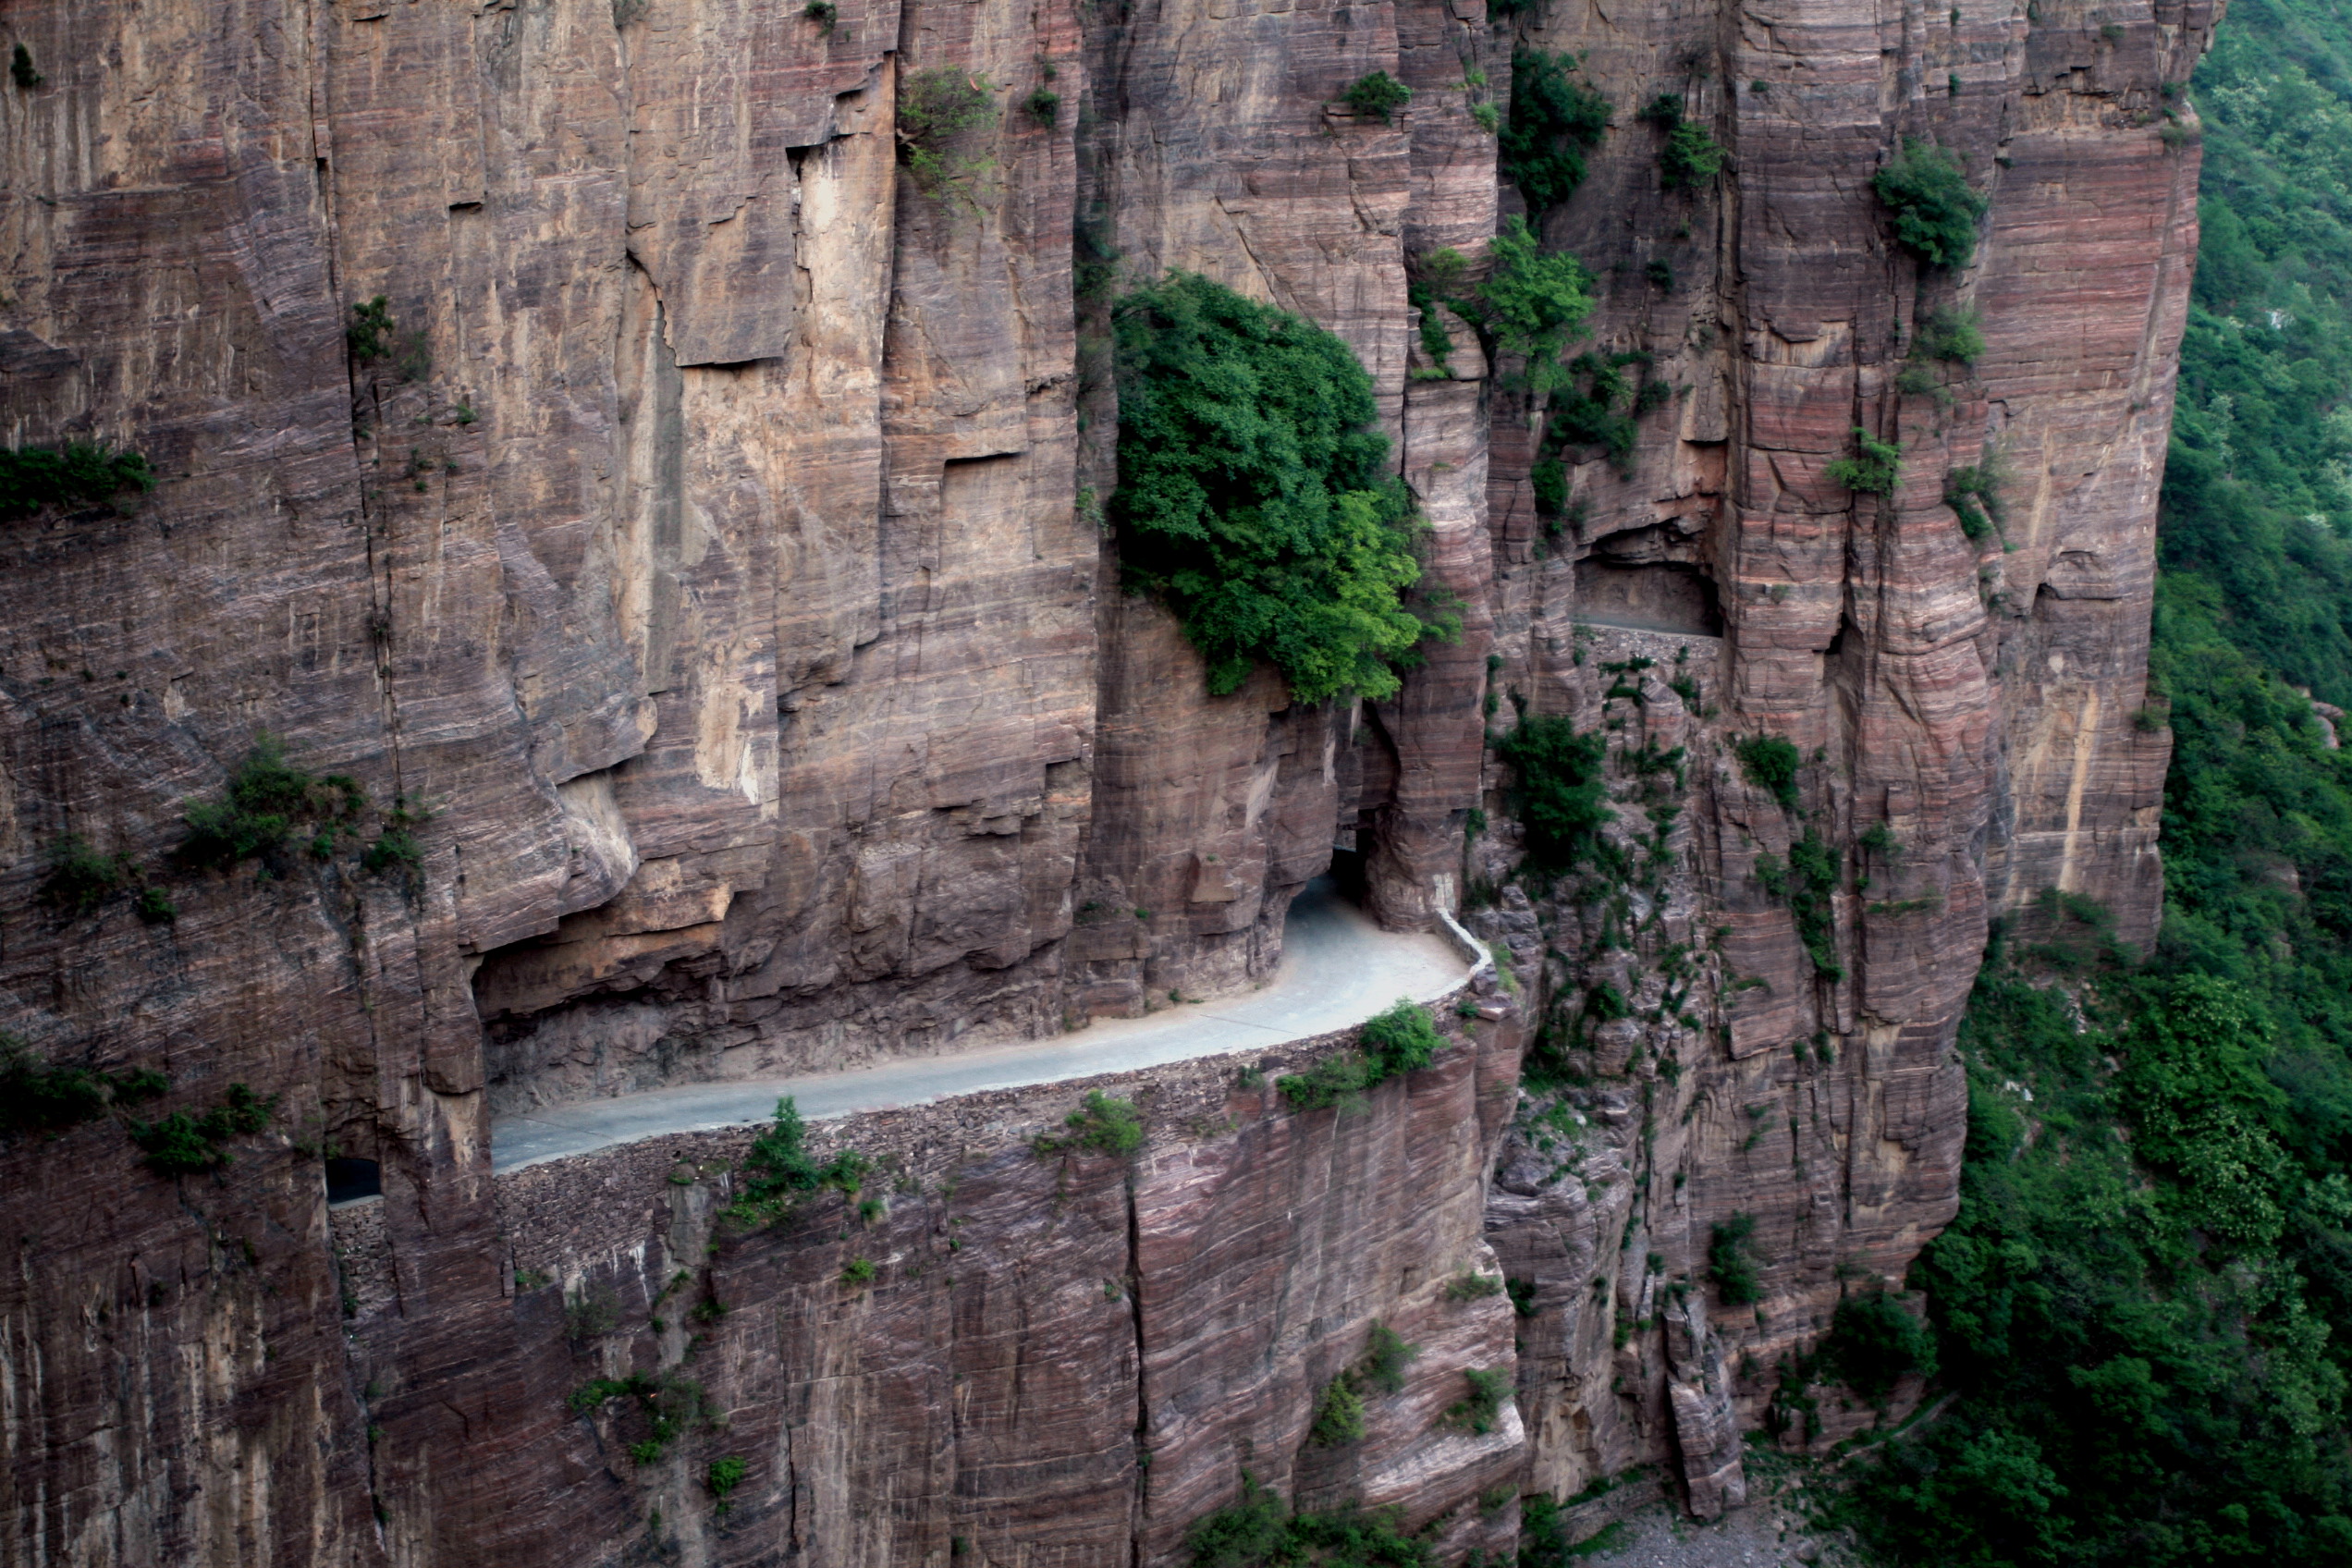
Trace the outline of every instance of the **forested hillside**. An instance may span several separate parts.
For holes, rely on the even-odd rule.
[[[2119,952],[2096,905],[2051,902],[2028,936],[1997,937],[1961,1040],[1972,1074],[1970,1130],[1961,1216],[1914,1272],[1934,1303],[1941,1381],[1953,1400],[1871,1465],[1851,1503],[1855,1523],[1899,1559],[1919,1562],[2352,1563],[2352,1476],[2344,1415],[2352,1346],[2352,763],[2298,687],[2325,703],[2352,704],[2352,27],[2329,0],[2236,0],[2191,92],[2205,135],[2203,236],[2164,497],[2150,713],[2176,735],[2163,823],[2167,900],[2156,952]]]

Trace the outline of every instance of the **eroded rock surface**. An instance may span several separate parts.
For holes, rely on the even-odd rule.
[[[0,1556],[73,1564],[825,1560],[1175,1560],[1184,1525],[1254,1472],[1307,1501],[1355,1495],[1439,1518],[1449,1558],[1506,1540],[1515,1515],[1476,1500],[1676,1457],[1689,1507],[1737,1504],[1737,1442],[1845,1291],[1894,1280],[1951,1212],[1965,1107],[1950,1047],[1989,917],[2079,893],[2144,941],[2159,907],[2154,820],[2169,737],[2143,702],[2154,503],[2196,232],[2193,113],[2172,102],[2212,21],[2203,4],[1868,14],[1845,0],[1769,21],[1729,7],[1610,17],[1566,0],[1495,27],[1476,4],[744,6],[729,0],[28,3],[5,18],[47,80],[0,93],[0,343],[11,443],[99,438],[147,452],[163,484],[138,502],[0,522],[0,1026],[46,1060],[167,1072],[166,1110],[203,1111],[238,1083],[278,1097],[275,1126],[211,1176],[151,1175],[115,1118],[0,1147],[18,1266],[0,1288]],[[1346,1118],[1282,1116],[1262,1090],[1162,1113],[1140,1171],[1036,1161],[1005,1128],[960,1134],[882,1221],[835,1213],[710,1258],[710,1178],[658,1150],[493,1178],[488,1122],[503,1110],[693,1078],[802,1072],[1031,1034],[1260,977],[1279,959],[1283,908],[1339,844],[1382,918],[1410,926],[1472,901],[1521,991],[1500,1035]],[[1116,477],[1105,333],[1115,280],[1173,265],[1314,316],[1357,349],[1427,521],[1426,571],[1464,620],[1390,703],[1298,708],[1269,673],[1217,700],[1166,612],[1121,591],[1100,504]],[[1458,316],[1438,366],[1405,297],[1410,264],[1450,246],[1477,273],[1510,190],[1475,111],[1504,100],[1513,42],[1585,53],[1616,115],[1581,192],[1540,225],[1595,274],[1592,346],[1669,389],[1621,464],[1572,449],[1569,516],[1538,516],[1529,475],[1548,414]],[[1518,848],[1486,736],[1519,703],[1610,733],[1623,885],[1501,886]],[[354,832],[223,874],[172,862],[188,801],[214,797],[261,731],[370,797]],[[647,1479],[563,1399],[587,1374],[680,1366],[701,1332],[702,1382],[754,1468],[723,1515],[684,1468]],[[1974,266],[1928,274],[1891,244],[1869,175],[1909,135],[1954,147],[1991,204]],[[1420,1372],[1351,1453],[1305,1452],[1301,1424],[1377,1317],[1425,1345]],[[942,70],[996,105],[918,181],[902,155],[900,92]],[[40,893],[66,836],[127,860],[178,913],[144,923],[125,887],[76,913]],[[1664,192],[1642,104],[1664,92],[1725,146],[1726,172],[1697,192]],[[1840,858],[1818,958],[1770,876],[1811,832]],[[1897,385],[1922,312],[1975,308],[1987,343],[1974,365]],[[1436,1425],[1468,1366],[1515,1368],[1520,1410],[1479,1438]],[[1713,1227],[1749,1215],[1763,1298],[1728,1306],[1703,1278]],[[629,1341],[581,1332],[520,1268],[666,1320]],[[1905,447],[1904,483],[1882,502],[1829,481],[1857,423]],[[2005,533],[1970,541],[1943,498],[1948,472],[2005,466]],[[1744,776],[1733,742],[1782,735],[1805,758],[1794,811]],[[1588,1082],[1513,1096],[1521,1015]],[[319,1158],[377,1160],[383,1201],[328,1221]],[[842,1291],[842,1229],[894,1247],[884,1290]],[[1531,1317],[1441,1288],[1493,1252]],[[653,1302],[681,1268],[729,1313],[701,1326]],[[1341,101],[1373,69],[1415,89],[1387,124]],[[422,859],[362,856],[408,831]]]

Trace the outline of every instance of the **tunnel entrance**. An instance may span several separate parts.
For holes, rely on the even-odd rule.
[[[347,1158],[331,1158],[325,1162],[328,1204],[333,1207],[382,1196],[380,1164],[376,1160]]]
[[[1323,881],[1331,892],[1360,907],[1364,904],[1366,893],[1366,856],[1362,850],[1351,847],[1334,846],[1330,865]]]
[[[1716,587],[1709,576],[1695,565],[1668,561],[1623,563],[1594,556],[1576,563],[1577,619],[1670,633],[1720,637],[1724,630]]]

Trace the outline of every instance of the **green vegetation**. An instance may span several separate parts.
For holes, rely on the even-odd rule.
[[[872,1162],[856,1149],[845,1149],[820,1165],[804,1149],[805,1125],[791,1096],[779,1099],[772,1125],[755,1139],[743,1159],[741,1194],[722,1212],[722,1217],[750,1227],[766,1226],[789,1218],[806,1196],[831,1189],[853,1195],[860,1190]]]
[[[1366,1428],[1365,1397],[1367,1391],[1389,1397],[1401,1392],[1405,1385],[1405,1368],[1418,1356],[1418,1350],[1377,1319],[1368,1330],[1366,1347],[1358,1359],[1326,1385],[1319,1395],[1307,1438],[1319,1446],[1338,1446],[1362,1439]]]
[[[1039,86],[1031,92],[1023,104],[1024,110],[1042,124],[1049,127],[1057,124],[1060,96],[1047,87]]]
[[[0,1032],[0,1136],[59,1132],[103,1116],[111,1109],[158,1096],[169,1087],[164,1074],[145,1068],[113,1073],[85,1068],[44,1064],[18,1038]]]
[[[1989,200],[1970,188],[1957,154],[1929,143],[1906,138],[1901,153],[1873,176],[1872,188],[1893,215],[1897,240],[1931,265],[1956,269],[1966,267],[1973,258],[1978,226],[1990,207]]]
[[[641,1466],[657,1462],[666,1454],[668,1444],[698,1423],[707,1424],[709,1416],[705,1393],[699,1383],[679,1377],[634,1373],[623,1378],[596,1378],[572,1390],[566,1406],[575,1415],[592,1415],[615,1400],[630,1400],[645,1436],[626,1445],[631,1460]]]
[[[1567,201],[1585,178],[1589,153],[1598,147],[1611,125],[1611,107],[1608,100],[1581,79],[1582,56],[1522,47],[1513,52],[1512,98],[1498,144],[1500,170],[1518,188],[1531,212],[1538,214]]]
[[[1384,124],[1390,123],[1392,114],[1404,106],[1413,95],[1412,90],[1381,69],[1359,78],[1345,90],[1342,99],[1356,114],[1375,117]]]
[[[1864,427],[1856,426],[1853,432],[1856,444],[1856,456],[1831,460],[1824,468],[1824,476],[1832,483],[1857,494],[1893,495],[1901,478],[1902,458],[1900,447],[1875,440]]]
[[[353,306],[353,320],[347,327],[347,347],[353,359],[365,362],[388,358],[395,351],[394,336],[396,328],[388,308],[388,297],[380,295]]]
[[[366,804],[365,791],[347,775],[314,776],[286,765],[282,742],[266,733],[261,734],[231,777],[224,799],[210,802],[189,802],[184,819],[190,831],[176,853],[189,865],[227,870],[248,859],[259,859],[271,870],[282,869],[288,838],[298,826],[312,831],[311,851],[322,858],[332,853],[339,836],[353,829]]]
[[[244,1084],[231,1083],[224,1102],[198,1116],[178,1110],[149,1123],[133,1120],[129,1126],[133,1143],[141,1150],[147,1165],[155,1174],[173,1178],[232,1165],[234,1156],[223,1145],[231,1139],[263,1132],[276,1112],[277,1096],[258,1096]]]
[[[1403,998],[1362,1026],[1357,1049],[1341,1051],[1316,1064],[1305,1072],[1278,1077],[1275,1087],[1294,1111],[1337,1108],[1351,1111],[1361,1107],[1363,1093],[1390,1079],[1427,1067],[1445,1043],[1427,1008]]]
[[[719,1513],[727,1511],[731,1505],[729,1500],[733,1490],[748,1476],[749,1463],[740,1456],[729,1455],[714,1460],[705,1472],[705,1486],[716,1500]]]
[[[1366,1350],[1351,1373],[1363,1387],[1369,1387],[1387,1396],[1402,1392],[1405,1383],[1404,1370],[1419,1354],[1418,1347],[1407,1342],[1384,1324],[1375,1320],[1368,1332]]]
[[[1426,1068],[1446,1043],[1427,1008],[1402,998],[1390,1008],[1366,1023],[1359,1031],[1359,1039],[1367,1058],[1381,1064],[1386,1077]]]
[[[1471,1269],[1455,1274],[1449,1281],[1445,1291],[1446,1299],[1451,1302],[1463,1303],[1492,1296],[1504,1292],[1504,1280],[1500,1276],[1489,1276]]]
[[[1321,1392],[1307,1433],[1308,1442],[1319,1446],[1340,1446],[1361,1439],[1366,1431],[1364,1401],[1345,1373],[1328,1383]]]
[[[1653,361],[1645,351],[1580,354],[1551,379],[1557,392],[1550,406],[1540,463],[1556,463],[1568,447],[1599,447],[1621,474],[1630,475],[1639,418],[1664,405],[1673,389],[1664,382],[1643,379],[1638,383],[1625,372],[1635,367],[1646,373]]]
[[[1593,306],[1589,275],[1574,256],[1544,253],[1521,217],[1509,217],[1490,245],[1490,275],[1463,312],[1488,333],[1500,353],[1525,357],[1530,390],[1547,393],[1565,384],[1566,376],[1559,357],[1580,335]]]
[[[579,1292],[567,1295],[564,1304],[567,1337],[577,1344],[613,1330],[619,1322],[619,1305],[618,1297],[609,1287],[583,1287]]]
[[[1761,1299],[1761,1286],[1752,1251],[1752,1241],[1755,1226],[1753,1216],[1740,1211],[1711,1226],[1708,1257],[1709,1275],[1721,1300],[1727,1305],[1749,1305]]]
[[[852,1257],[842,1267],[839,1277],[841,1283],[854,1287],[862,1287],[871,1283],[876,1277],[878,1271],[876,1263],[862,1256]]]
[[[1599,830],[1614,815],[1607,801],[1604,764],[1606,742],[1603,734],[1578,734],[1570,719],[1561,717],[1527,717],[1496,746],[1499,756],[1514,770],[1513,795],[1529,858],[1540,870],[1569,870],[1590,854]]]
[[[144,494],[156,488],[157,477],[145,456],[135,451],[116,451],[102,444],[68,442],[60,447],[0,448],[0,522],[33,516],[45,508],[106,504],[128,490]]]
[[[1978,312],[1973,310],[1963,311],[1937,310],[1917,324],[1911,348],[1911,357],[1971,365],[1985,350]]]
[[[1354,1507],[1327,1513],[1291,1513],[1278,1497],[1243,1471],[1240,1501],[1197,1520],[1187,1533],[1186,1547],[1194,1568],[1427,1568],[1431,1551],[1424,1536],[1405,1534],[1398,1510],[1364,1511]]]
[[[1839,1304],[1820,1353],[1822,1366],[1846,1386],[1870,1401],[1883,1401],[1892,1393],[1898,1378],[1914,1372],[1932,1376],[1937,1367],[1936,1345],[1931,1329],[1894,1296],[1881,1290],[1845,1298]]]
[[[36,68],[28,46],[20,43],[13,47],[10,67],[11,76],[15,85],[21,90],[30,91],[44,84],[45,77]]]
[[[967,206],[977,205],[976,183],[994,165],[994,158],[984,153],[967,154],[960,150],[968,138],[997,124],[998,110],[992,96],[997,85],[986,79],[949,66],[915,72],[901,82],[899,92],[897,128],[899,159],[920,192],[936,199],[950,199]]]
[[[1387,441],[1375,432],[1371,382],[1343,341],[1305,319],[1253,301],[1203,277],[1179,274],[1125,296],[1115,308],[1120,396],[1119,489],[1111,499],[1128,582],[1165,598],[1208,662],[1208,690],[1219,695],[1237,691],[1260,659],[1281,670],[1295,703],[1325,703],[1350,692],[1382,699],[1400,689],[1397,669],[1430,628],[1404,607],[1402,596],[1421,576],[1408,532],[1410,497],[1386,469]]]
[[[1145,1143],[1145,1132],[1136,1108],[1132,1101],[1111,1097],[1099,1091],[1089,1091],[1080,1109],[1070,1113],[1064,1121],[1069,1132],[1062,1134],[1039,1134],[1033,1142],[1034,1151],[1042,1156],[1085,1151],[1123,1158],[1138,1152]]]
[[[1734,745],[1735,756],[1746,779],[1755,786],[1770,790],[1785,811],[1794,812],[1799,809],[1798,778],[1802,758],[1795,745],[1784,738],[1774,736],[1757,736],[1742,740]]]
[[[1786,894],[1795,917],[1797,933],[1819,975],[1833,982],[1843,978],[1843,970],[1835,960],[1833,900],[1840,867],[1839,852],[1808,824],[1801,839],[1790,846]]]
[[[63,915],[72,917],[90,913],[116,891],[137,880],[136,865],[127,854],[103,855],[78,835],[67,834],[53,841],[46,853],[47,869],[38,890],[38,898]]]
[[[1522,1526],[1518,1568],[1564,1568],[1573,1561],[1611,1554],[1624,1544],[1628,1532],[1623,1521],[1614,1522],[1595,1535],[1576,1543],[1568,1542],[1562,1507],[1547,1493],[1539,1492],[1522,1498]]]
[[[823,33],[829,37],[838,26],[838,6],[834,0],[806,0],[802,15],[818,23]]]
[[[1508,1371],[1465,1368],[1464,1374],[1468,1388],[1464,1398],[1449,1406],[1439,1418],[1446,1425],[1461,1427],[1476,1435],[1487,1435],[1495,1428],[1503,1403],[1513,1396],[1513,1382]]]
[[[1998,451],[1988,447],[1977,464],[1955,468],[1948,472],[1943,499],[1959,519],[1965,535],[1974,542],[2002,531],[2005,517],[2000,488],[2010,476]]]
[[[1662,184],[1669,190],[1694,190],[1706,186],[1720,173],[1726,154],[1707,129],[1688,120],[1674,126],[1659,155]]]
[[[422,329],[401,336],[388,308],[388,297],[380,295],[353,306],[353,321],[347,325],[347,346],[352,359],[362,364],[389,360],[397,361],[395,368],[403,381],[420,381],[430,373],[432,361],[428,337]]]
[[[2052,896],[2031,916],[2040,941],[2011,945],[1981,977],[1963,1032],[1971,1111],[1961,1213],[1914,1271],[1929,1294],[1940,1381],[1958,1397],[1939,1423],[1893,1447],[1852,1501],[1854,1522],[1899,1561],[2174,1564],[2352,1562],[2352,1472],[2343,1400],[2352,1382],[2352,751],[2330,750],[2298,684],[2338,704],[2352,701],[2352,18],[2316,0],[2242,0],[2224,20],[2195,84],[2204,125],[2203,244],[2191,302],[2160,529],[2160,582],[2145,729],[2174,731],[2163,824],[2165,911],[2155,950],[2134,962],[2099,910]],[[2035,984],[2053,975],[2089,978],[2084,1011]]]

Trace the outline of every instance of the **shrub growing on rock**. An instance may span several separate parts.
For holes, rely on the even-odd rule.
[[[1911,351],[1912,357],[1971,365],[1982,353],[1985,346],[1980,325],[1980,316],[1977,311],[1934,311],[1916,327]]]
[[[98,1118],[115,1107],[137,1103],[162,1094],[169,1085],[163,1074],[148,1069],[112,1073],[71,1066],[54,1066],[42,1061],[16,1037],[0,1033],[0,1136],[36,1132],[57,1132]]]
[[[741,1162],[744,1177],[741,1196],[721,1213],[727,1218],[749,1225],[766,1225],[789,1216],[801,1200],[827,1188],[852,1194],[859,1191],[872,1162],[856,1149],[844,1149],[821,1165],[804,1150],[805,1126],[792,1097],[779,1099],[772,1125],[756,1138]]]
[[[949,66],[916,72],[901,83],[898,101],[897,129],[900,161],[925,195],[956,198],[971,203],[974,181],[994,164],[989,156],[960,154],[956,148],[964,138],[995,124],[998,114],[992,96],[997,85],[986,79]]]
[[[1383,1323],[1375,1320],[1368,1332],[1366,1349],[1351,1372],[1359,1382],[1389,1396],[1403,1391],[1405,1368],[1419,1356],[1419,1348],[1407,1341]]]
[[[1799,804],[1797,783],[1801,757],[1794,744],[1782,737],[1758,736],[1742,740],[1735,745],[1735,754],[1744,774],[1750,783],[1771,791],[1784,810],[1795,811]]]
[[[1513,1395],[1512,1378],[1505,1370],[1465,1368],[1464,1375],[1469,1390],[1464,1399],[1448,1407],[1441,1418],[1445,1424],[1457,1427],[1476,1435],[1487,1435],[1494,1429],[1503,1403]]]
[[[0,521],[12,521],[34,515],[44,508],[105,503],[126,491],[151,492],[158,480],[146,457],[135,451],[116,451],[102,444],[68,442],[60,447],[0,448]]]
[[[713,1461],[706,1470],[705,1486],[715,1499],[719,1512],[726,1512],[731,1505],[729,1501],[730,1494],[748,1476],[748,1462],[741,1456],[728,1455]]]
[[[1186,1544],[1193,1568],[1282,1568],[1311,1563],[1329,1564],[1333,1568],[1426,1568],[1431,1549],[1425,1536],[1406,1533],[1398,1509],[1366,1511],[1354,1505],[1328,1513],[1288,1513],[1278,1497],[1243,1471],[1240,1501],[1198,1519],[1187,1532]]]
[[[1361,1108],[1363,1092],[1390,1078],[1426,1067],[1445,1043],[1427,1010],[1404,998],[1363,1026],[1359,1038],[1360,1049],[1343,1050],[1317,1063],[1304,1073],[1284,1075],[1277,1080],[1276,1088],[1295,1111],[1337,1108],[1352,1112]]]
[[[2004,514],[2000,490],[2009,475],[1998,452],[1987,450],[1977,464],[1952,469],[1946,476],[1944,501],[1954,511],[1967,538],[1978,541],[2001,530]]]
[[[1611,125],[1611,107],[1607,98],[1581,80],[1582,59],[1576,55],[1523,48],[1514,51],[1509,112],[1499,139],[1499,162],[1502,174],[1518,187],[1530,210],[1538,213],[1565,202],[1585,178],[1588,153],[1598,146]]]
[[[1445,1043],[1427,1008],[1402,998],[1397,1003],[1362,1026],[1359,1038],[1367,1059],[1384,1079],[1426,1068]]]
[[[1033,1149],[1041,1156],[1083,1150],[1121,1157],[1135,1154],[1144,1145],[1145,1133],[1136,1107],[1130,1101],[1107,1096],[1099,1091],[1089,1091],[1080,1109],[1070,1113],[1064,1121],[1069,1133],[1062,1134],[1039,1134],[1033,1142]]]
[[[1344,102],[1358,114],[1378,118],[1384,124],[1390,123],[1392,114],[1405,105],[1412,96],[1412,90],[1382,69],[1358,79],[1348,87],[1342,96]]]
[[[100,853],[79,835],[67,834],[52,842],[47,852],[48,869],[39,888],[39,899],[66,917],[87,914],[136,878],[136,870],[129,856],[121,854],[110,856]]]
[[[1872,188],[1893,215],[1897,240],[1932,266],[1964,268],[1972,260],[1978,227],[1989,207],[1989,200],[1970,188],[1956,153],[1930,143],[1905,138],[1902,153],[1873,176]]]
[[[184,819],[190,832],[177,852],[181,860],[192,865],[227,870],[247,858],[276,862],[298,824],[320,829],[325,843],[314,838],[312,850],[331,852],[335,838],[353,825],[366,805],[366,794],[356,780],[342,775],[315,776],[287,765],[281,741],[263,732],[231,776],[224,799],[207,802],[190,802]]]
[[[1854,457],[1834,459],[1824,466],[1824,476],[1833,483],[1856,494],[1893,495],[1901,478],[1902,458],[1900,447],[1875,440],[1865,428],[1857,426],[1853,430],[1857,450]]]
[[[1550,393],[1566,381],[1567,374],[1560,360],[1566,347],[1582,335],[1583,325],[1593,308],[1589,274],[1573,255],[1543,253],[1535,235],[1516,214],[1509,218],[1490,244],[1491,269],[1464,311],[1490,336],[1499,352],[1525,357],[1529,388],[1537,393]]]
[[[230,1084],[224,1102],[201,1115],[177,1110],[153,1122],[132,1121],[130,1134],[152,1171],[171,1178],[222,1168],[233,1163],[233,1156],[223,1145],[230,1139],[264,1131],[275,1113],[278,1096],[258,1096],[244,1084]]]
[[[1363,1400],[1344,1373],[1326,1385],[1318,1398],[1316,1412],[1308,1431],[1308,1441],[1318,1446],[1340,1446],[1361,1439],[1366,1429]]]
[[[1570,719],[1560,717],[1535,717],[1524,719],[1496,748],[1515,773],[1513,794],[1529,857],[1543,870],[1571,869],[1594,843],[1599,830],[1613,815],[1607,803],[1602,768],[1606,743],[1600,734],[1578,734]]]
[[[1761,1287],[1749,1246],[1755,1226],[1753,1216],[1736,1212],[1711,1228],[1708,1257],[1709,1276],[1721,1301],[1728,1305],[1750,1305],[1760,1299]]]
[[[1413,511],[1404,487],[1386,472],[1387,441],[1375,431],[1371,381],[1343,341],[1310,321],[1244,298],[1202,276],[1176,274],[1123,298],[1115,308],[1120,401],[1120,488],[1111,500],[1128,582],[1162,597],[1207,660],[1210,692],[1237,691],[1260,659],[1280,669],[1295,703],[1320,704],[1354,691],[1378,700],[1399,690],[1397,669],[1428,629],[1402,602],[1421,573],[1406,529]]]
[[[1697,190],[1708,184],[1721,172],[1726,153],[1706,128],[1688,120],[1676,123],[1669,132],[1659,157],[1662,185],[1669,190]]]

